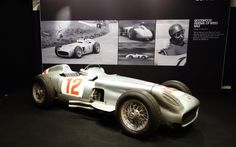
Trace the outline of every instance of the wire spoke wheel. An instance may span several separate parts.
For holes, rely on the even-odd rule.
[[[81,47],[77,46],[74,51],[74,56],[77,58],[81,58],[83,55],[83,51]]]
[[[141,101],[133,99],[132,99],[125,101],[121,108],[121,118],[123,122],[126,126],[128,128],[133,131],[139,131],[145,129],[148,124],[149,120],[149,115],[148,111],[146,107]]]
[[[55,91],[52,84],[50,79],[47,76],[43,75],[39,75],[35,77],[32,87],[32,95],[34,102],[37,106],[44,107],[50,107],[53,102],[53,100],[55,96]]]
[[[80,50],[79,49],[76,53],[77,57],[81,57],[82,55],[82,51]]]
[[[32,93],[33,91],[33,96],[34,100],[38,103],[43,103],[43,102],[45,99],[46,95],[46,91],[44,87],[41,83],[38,82],[33,85]]]

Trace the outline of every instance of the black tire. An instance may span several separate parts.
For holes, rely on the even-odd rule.
[[[151,135],[156,132],[157,128],[158,129],[161,122],[161,114],[159,104],[151,94],[145,91],[141,90],[130,90],[121,95],[118,100],[116,106],[116,116],[124,132],[135,137]],[[127,109],[126,107],[129,107],[129,110],[135,110],[124,113]],[[130,107],[132,106],[138,106],[139,109],[135,109],[135,107]],[[141,112],[143,113],[145,114],[141,114]],[[133,126],[136,125],[136,127]]]
[[[74,56],[77,58],[81,58],[83,55],[83,51],[81,47],[77,46],[74,51]]]
[[[167,81],[162,83],[162,85],[176,89],[189,94],[193,94],[192,93],[188,86],[185,84],[179,81],[175,80],[169,80]]]
[[[94,42],[96,43],[93,45],[93,53],[99,53],[100,51],[100,44],[98,42]]]
[[[147,58],[144,56],[142,56],[141,59],[145,60]]]
[[[54,98],[56,93],[52,85],[50,80],[46,76],[40,75],[38,76],[36,76],[33,82],[32,89],[32,94],[34,102],[37,106],[44,107],[50,107],[53,103]]]
[[[154,31],[150,31],[152,32],[152,38],[149,40],[154,40],[155,38],[155,32]]]
[[[58,51],[60,48],[60,46],[56,46],[55,49],[55,53],[58,57],[59,56]]]
[[[134,29],[130,29],[128,33],[128,38],[132,40],[135,39],[136,33]]]
[[[129,55],[131,56],[128,56],[128,59],[133,59],[133,56]]]

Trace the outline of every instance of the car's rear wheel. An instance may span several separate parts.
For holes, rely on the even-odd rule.
[[[139,90],[131,90],[121,95],[117,102],[116,107],[116,115],[119,122],[124,131],[129,134],[136,137],[146,135],[150,135],[154,133],[156,131],[160,124],[161,120],[161,114],[158,102],[155,99],[151,94],[145,91]]]
[[[42,75],[38,75],[34,80],[32,88],[32,93],[33,99],[35,104],[42,107],[48,107],[52,105],[54,97],[55,97],[55,91],[52,85],[50,80],[46,77]]]
[[[177,80],[170,80],[163,82],[162,85],[172,88],[185,92],[185,93],[192,94],[192,93],[188,86],[182,82],[181,82]]]
[[[98,42],[95,42],[94,46],[93,44],[93,52],[95,53],[99,53],[100,51],[100,44]]]
[[[76,58],[81,58],[83,55],[83,51],[81,47],[77,46],[74,51],[74,54]]]
[[[152,36],[150,40],[154,40],[155,38],[155,33],[156,32],[152,31],[151,30]]]

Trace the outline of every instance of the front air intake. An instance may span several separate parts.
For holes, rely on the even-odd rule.
[[[189,111],[183,115],[182,122],[183,126],[186,126],[195,120],[198,114],[198,107],[195,108]]]
[[[67,56],[69,55],[68,52],[60,51],[58,51],[59,56],[60,55]]]

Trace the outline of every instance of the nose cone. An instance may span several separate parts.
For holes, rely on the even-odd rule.
[[[183,92],[179,91],[173,91],[172,93],[175,97],[176,98],[178,99],[183,106],[184,110],[185,111],[189,111],[189,110],[199,106],[200,105],[200,101],[196,98],[193,96]]]
[[[141,39],[147,39],[152,38],[152,34],[153,35],[151,31],[147,29],[139,29],[137,32],[137,37]]]

